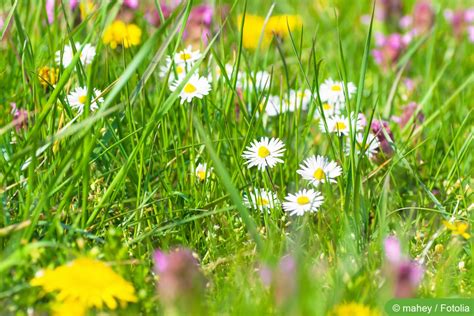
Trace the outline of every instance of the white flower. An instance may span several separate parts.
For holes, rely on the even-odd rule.
[[[271,76],[268,72],[264,71],[258,71],[257,73],[243,74],[239,73],[238,81],[237,83],[237,87],[245,91],[246,90],[252,91],[254,90],[260,91],[267,90],[270,86]]]
[[[286,103],[277,96],[271,95],[270,95],[267,100],[263,99],[259,106],[260,113],[261,112],[265,112],[266,116],[272,117],[276,116],[287,111],[288,107]]]
[[[325,182],[336,183],[335,178],[341,175],[342,171],[341,167],[337,163],[333,161],[329,161],[326,157],[317,155],[319,156],[312,156],[306,159],[300,166],[300,170],[297,171],[304,179],[310,181],[311,184],[315,186]]]
[[[320,96],[322,102],[328,102],[333,104],[338,103],[345,103],[344,84],[345,83],[341,82],[335,81],[331,79],[327,79],[324,83],[322,83],[319,90]],[[356,91],[356,86],[351,82],[347,82],[347,92],[349,99]]]
[[[255,140],[252,144],[247,147],[242,156],[246,159],[246,163],[249,169],[250,168],[257,165],[258,169],[263,171],[267,166],[273,168],[277,163],[281,163],[284,161],[280,159],[283,155],[284,150],[285,152],[284,144],[281,140],[274,138],[270,139],[267,137],[262,137],[259,141]]]
[[[159,75],[160,78],[165,78],[170,72],[170,81],[176,80],[184,78],[186,74],[188,69],[192,67],[189,65],[180,63],[180,64],[175,63],[174,64],[172,58],[168,56],[166,59],[166,64],[161,66],[160,68]]]
[[[374,135],[370,133],[367,136],[367,137],[364,150],[362,150],[363,146],[362,147],[363,144],[364,134],[360,133],[358,133],[357,132],[355,141],[356,141],[355,145],[356,153],[359,154],[363,151],[365,155],[366,155],[370,158],[371,158],[376,154],[377,154],[379,147],[379,143],[378,138]],[[345,151],[346,155],[350,155],[351,146],[350,141],[346,142],[346,146]]]
[[[318,211],[319,207],[323,204],[324,199],[320,192],[316,191],[312,189],[304,189],[294,194],[288,194],[283,203],[283,209],[291,215],[295,215],[300,216],[304,215],[304,213],[309,212],[313,213]]]
[[[216,67],[215,68],[215,74],[211,73],[208,74],[208,81],[211,82],[213,81],[213,76],[214,74],[216,79],[220,79],[222,76],[222,71],[220,67],[218,66]],[[231,74],[232,76],[234,66],[231,64],[225,64],[224,68],[226,74],[229,79],[230,81],[231,79]]]
[[[299,108],[302,110],[307,110],[308,106],[311,101],[312,95],[311,96],[311,91],[307,89],[303,89],[305,90],[294,91],[296,90],[290,90],[290,94],[288,102],[287,100],[288,106],[288,111],[293,112],[297,110]]]
[[[182,89],[179,95],[181,99],[181,103],[182,105],[185,101],[189,103],[193,98],[197,98],[201,99],[205,96],[209,94],[211,87],[206,78],[204,77],[200,77],[196,73],[189,78],[189,79]],[[179,79],[172,83],[170,87],[171,91],[175,91],[182,81]]]
[[[320,124],[320,128],[322,132],[335,133],[339,136],[348,135],[350,130],[349,123],[350,125],[350,120],[343,115],[335,115],[332,117],[327,117],[326,119],[327,127],[327,131],[324,122],[321,118]],[[360,116],[356,117],[353,115],[351,115],[353,119],[353,124],[354,132],[363,129],[363,123]]]
[[[213,169],[214,168],[208,168],[207,163],[199,163],[195,170],[195,174],[196,176],[198,181],[203,182],[211,173]]]
[[[324,117],[327,118],[335,115],[340,113],[341,107],[342,109],[343,104],[337,103],[323,102],[322,104],[322,108],[324,113]],[[319,106],[318,106],[316,111],[315,112],[315,116],[316,118],[320,118],[322,117],[321,112]]]
[[[188,46],[188,47],[181,51],[175,54],[174,58],[174,62],[177,64],[184,64],[191,65],[200,58],[201,58],[201,54],[198,50],[194,51],[193,51],[191,46]]]
[[[72,47],[69,45],[65,45],[63,52],[57,51],[55,55],[55,60],[57,64],[61,64],[65,67],[69,66],[72,61],[74,54]],[[88,43],[84,45],[84,47],[80,55],[80,59],[81,63],[85,66],[91,64],[96,54],[96,50],[95,47]],[[75,44],[76,52],[81,49],[81,43],[77,42]]]
[[[260,189],[256,189],[249,193],[249,195],[244,195],[243,202],[244,200],[244,205],[250,208],[262,211],[265,210],[269,211],[274,208],[280,204],[278,198],[274,192],[262,188]]]
[[[78,111],[79,114],[82,114],[84,110],[84,107],[88,99],[87,96],[88,92],[86,87],[78,87],[67,96],[68,104],[69,102],[70,107]],[[104,100],[101,96],[102,92],[97,89],[93,89],[93,92],[91,96],[90,107],[90,111],[94,111],[98,109],[100,103],[104,102]]]

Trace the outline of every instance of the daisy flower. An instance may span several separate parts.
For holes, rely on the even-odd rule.
[[[264,112],[267,116],[272,117],[276,116],[282,113],[287,111],[288,107],[285,101],[281,99],[277,96],[272,95],[268,97],[268,100],[264,100],[260,103],[259,108],[260,112]]]
[[[290,94],[288,102],[288,109],[291,113],[292,112],[296,111],[299,107],[302,110],[307,110],[308,106],[311,101],[311,96],[312,98],[311,92],[308,88],[303,90],[290,90]]]
[[[188,46],[188,47],[181,51],[175,54],[174,58],[173,58],[175,63],[180,64],[192,64],[196,61],[201,57],[201,53],[197,50],[193,51],[191,46]]]
[[[348,135],[349,133],[349,121],[345,116],[341,115],[334,115],[336,116],[326,118],[327,127],[327,131],[323,120],[320,121],[320,128],[322,132],[326,133],[335,133],[339,135],[337,136]]]
[[[207,163],[199,163],[195,170],[195,174],[198,180],[198,181],[202,182],[209,176],[213,169],[214,168],[208,168]]]
[[[113,310],[120,306],[124,306],[129,302],[137,302],[134,286],[114,272],[112,268],[104,262],[87,258],[78,258],[71,262],[53,269],[48,269],[38,272],[36,276],[30,281],[30,285],[42,287],[46,293],[55,293],[57,302],[68,305],[74,303],[75,306],[74,310],[86,310],[94,308],[102,309],[104,305]]]
[[[342,106],[342,104],[337,103],[323,102],[322,105],[322,109],[326,118],[339,114]],[[315,118],[320,118],[322,117],[320,109],[318,105],[316,112],[315,113]]]
[[[345,90],[344,82],[335,81],[331,79],[328,79],[322,83],[319,90],[321,99],[321,101],[326,102],[333,103],[343,103],[347,100],[345,100],[344,88]],[[356,91],[356,87],[352,82],[348,82],[347,87],[348,91],[347,92],[349,99]]]
[[[244,195],[243,201],[245,206],[256,210],[265,211],[263,210],[269,211],[281,203],[278,198],[274,192],[261,188],[260,189],[256,189],[249,193],[249,195]]]
[[[88,99],[87,95],[88,91],[86,87],[78,87],[67,96],[68,103],[72,108],[77,110],[79,114],[83,114],[84,107]],[[90,103],[90,111],[94,111],[98,109],[100,103],[104,102],[104,99],[100,96],[102,93],[99,89],[94,89],[91,97],[92,99]]]
[[[206,78],[205,77],[201,77],[197,74],[193,74],[189,79],[182,89],[179,95],[181,99],[181,103],[182,105],[185,101],[189,103],[193,98],[197,98],[201,99],[205,96],[209,94],[211,87]],[[170,86],[171,91],[175,91],[178,86],[179,86],[182,80],[178,79]]]
[[[280,140],[276,138],[269,139],[268,137],[262,137],[259,141],[255,140],[252,144],[247,147],[242,156],[246,159],[246,163],[249,169],[250,167],[257,166],[259,170],[263,170],[267,167],[273,168],[277,163],[281,163],[284,161],[281,158],[285,150],[284,143]]]
[[[172,78],[172,80],[176,80],[181,79],[185,77],[187,72],[188,66],[187,64],[178,64],[174,63],[171,57],[167,56],[166,60],[166,64],[161,66],[160,68],[159,75],[160,78],[165,78],[170,72],[170,78]],[[190,65],[189,68],[191,67]]]
[[[300,169],[296,172],[299,174],[306,180],[310,181],[311,184],[315,186],[325,182],[336,183],[335,178],[341,175],[342,171],[341,167],[335,162],[330,160],[323,156],[317,155],[319,156],[312,156],[303,161],[304,162],[300,165]]]
[[[355,142],[356,140],[356,153],[359,154],[363,151],[365,155],[366,155],[370,158],[377,154],[379,147],[379,142],[377,137],[371,133],[368,134],[364,148],[364,150],[362,146],[363,146],[364,134],[360,133],[358,133],[357,132]],[[350,142],[346,142],[346,155],[350,155],[351,146]]]
[[[70,45],[66,45],[62,51],[57,51],[55,55],[55,60],[57,64],[61,64],[65,67],[69,66],[72,61],[74,54],[72,47]],[[95,47],[88,43],[86,43],[80,54],[80,59],[81,63],[85,66],[91,64],[96,54],[96,50]],[[81,47],[81,43],[77,42],[75,44],[76,51],[80,51]]]
[[[263,71],[258,71],[257,73],[243,74],[238,78],[237,87],[243,90],[253,91],[254,89],[258,91],[262,91],[266,90],[270,87],[271,77],[270,73]]]
[[[327,131],[323,120],[320,121],[320,128],[322,132],[335,133],[339,136],[345,135],[346,137],[349,133],[350,129],[349,124],[351,123],[350,120],[343,115],[334,115],[334,116],[326,118],[326,121],[328,130]],[[360,116],[355,117],[354,115],[351,115],[353,123],[353,127],[355,131],[359,131],[359,130],[363,129],[363,122]]]
[[[304,213],[308,212],[312,213],[317,212],[319,208],[322,204],[324,199],[320,192],[316,191],[312,189],[304,189],[294,194],[288,194],[283,203],[283,209],[291,215],[295,215],[300,216],[304,215]]]

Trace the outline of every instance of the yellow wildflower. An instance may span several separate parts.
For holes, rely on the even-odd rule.
[[[380,313],[362,304],[351,302],[353,303],[348,303],[337,305],[329,315],[334,316],[378,316],[381,314]]]
[[[118,301],[122,307],[128,302],[134,302],[137,300],[133,286],[116,273],[105,263],[97,260],[86,258],[79,258],[69,263],[53,269],[48,269],[39,273],[30,282],[32,286],[41,286],[46,293],[56,293],[57,304],[53,308],[58,310],[57,314],[61,316],[60,311],[67,309],[66,305],[74,306],[74,310],[81,311],[81,308],[86,311],[90,308],[94,308],[102,309],[105,305],[111,309],[117,309]],[[67,304],[63,307],[61,304]]]
[[[261,47],[267,47],[270,43],[274,36],[284,38],[289,36],[289,32],[301,27],[302,23],[301,17],[297,15],[281,15],[270,17],[265,26],[265,18],[261,16],[251,15],[246,15],[243,28],[243,47],[250,49],[257,49],[261,37]],[[239,29],[241,26],[243,16],[241,14],[238,19],[239,23]]]
[[[79,5],[81,20],[85,20],[89,14],[90,14],[95,10],[95,6],[93,1],[91,0],[82,0]]]
[[[451,231],[453,235],[460,235],[466,239],[470,239],[470,234],[467,232],[469,227],[468,223],[458,221],[454,223],[450,223],[450,222],[444,220],[443,223],[445,227]]]
[[[105,45],[109,44],[112,49],[115,49],[118,45],[122,45],[123,47],[128,48],[132,46],[136,46],[140,44],[141,40],[142,31],[137,25],[133,24],[126,24],[122,21],[116,20],[106,29],[103,36],[103,41]]]
[[[51,85],[52,86],[53,86],[57,83],[58,79],[59,70],[57,68],[45,66],[38,70],[38,75],[41,85],[45,88],[46,88]]]

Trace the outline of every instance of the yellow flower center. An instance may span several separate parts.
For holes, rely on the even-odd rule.
[[[333,85],[331,88],[332,91],[337,92],[338,92],[342,90],[340,86],[338,85]]]
[[[327,111],[332,109],[332,106],[328,103],[324,103],[323,105],[323,109]]]
[[[300,205],[305,205],[309,203],[310,201],[310,199],[306,196],[299,196],[297,199],[297,203]]]
[[[261,146],[258,150],[258,156],[261,158],[265,158],[270,155],[270,152],[268,148],[264,146]]]
[[[181,53],[180,56],[181,59],[186,61],[187,60],[191,59],[191,55],[188,53]]]
[[[343,122],[336,122],[335,127],[335,129],[339,131],[347,129],[346,128],[346,124]]]
[[[196,91],[197,90],[195,86],[190,83],[187,83],[184,88],[184,91],[187,93],[192,93]]]
[[[326,179],[325,178],[325,173],[322,168],[317,168],[313,174],[313,177],[318,180]]]
[[[258,197],[256,201],[256,204],[259,206],[265,206],[269,205],[269,200],[261,197]]]
[[[80,96],[78,100],[81,104],[85,104],[87,100],[87,96],[83,95],[81,96]]]
[[[176,72],[179,74],[183,73],[184,71],[183,67],[179,66],[176,67]]]
[[[199,180],[203,181],[204,180],[206,176],[206,172],[202,170],[199,170],[197,173],[197,175],[199,179]]]

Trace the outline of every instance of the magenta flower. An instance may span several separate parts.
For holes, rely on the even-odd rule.
[[[139,5],[139,0],[124,0],[123,5],[128,7],[129,8],[134,10],[138,9]]]
[[[371,129],[372,133],[376,136],[379,142],[381,152],[386,156],[390,156],[393,152],[393,150],[390,143],[392,143],[394,138],[393,139],[393,134],[389,127],[388,121],[378,120],[373,120],[371,123]]]
[[[28,111],[22,109],[18,109],[16,105],[13,101],[10,105],[12,109],[11,112],[13,119],[12,121],[17,131],[21,130],[22,128],[26,129],[28,124]]]
[[[376,2],[376,6],[375,17],[380,21],[385,22],[389,25],[395,25],[402,15],[403,9],[403,5],[402,0],[381,0]]]
[[[199,5],[191,10],[187,23],[185,31],[183,35],[184,39],[191,43],[198,44],[201,42],[207,45],[211,32],[211,24],[214,13],[213,7],[209,5]]]
[[[403,108],[401,116],[392,116],[392,120],[398,124],[401,128],[405,127],[407,123],[411,120],[418,106],[419,105],[415,102],[411,102]],[[414,121],[416,125],[417,121],[422,122],[424,121],[424,116],[422,112],[419,112],[417,116],[417,120]]]
[[[385,256],[389,266],[389,275],[393,277],[394,281],[394,297],[405,298],[412,297],[422,280],[424,272],[423,267],[417,262],[409,259],[402,256],[400,242],[395,236],[389,236],[384,241]]]
[[[297,270],[295,259],[290,255],[286,255],[280,259],[280,261],[276,267],[272,269],[268,266],[264,265],[258,270],[263,284],[266,286],[271,288],[274,294],[275,302],[279,305],[283,304],[296,294],[297,283],[296,282],[296,276]]]
[[[387,36],[379,33],[375,35],[375,39],[376,49],[373,50],[372,53],[376,63],[386,70],[394,66],[405,50],[411,38],[405,37],[398,33],[394,33]]]
[[[163,303],[173,305],[179,303],[186,303],[197,299],[203,294],[205,285],[205,278],[200,268],[199,263],[190,250],[182,248],[178,248],[167,253],[167,254],[159,250],[155,251],[153,258],[155,265],[155,272],[158,277],[157,289],[160,297]]]
[[[413,22],[414,34],[419,35],[424,34],[430,30],[434,23],[435,14],[430,1],[423,0],[425,1],[418,1],[415,6],[413,10]]]
[[[55,0],[46,0],[45,6],[48,22],[50,24],[52,24],[54,22],[55,4]]]
[[[460,41],[466,33],[470,42],[474,43],[474,8],[469,8],[471,9],[453,11],[451,10],[446,10],[444,13],[445,18],[451,25],[453,32],[454,36]]]

